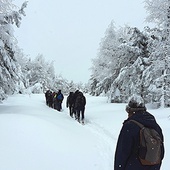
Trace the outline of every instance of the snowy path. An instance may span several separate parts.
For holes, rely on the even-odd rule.
[[[115,104],[107,103],[107,99],[104,97],[96,97],[86,96],[87,100],[85,115],[85,120],[86,124],[83,126],[68,115],[68,110],[65,106],[66,96],[63,105],[63,111],[59,112],[46,106],[44,95],[15,95],[10,97],[0,105],[0,134],[1,138],[0,143],[0,158],[1,162],[0,166],[0,170],[113,170],[113,157],[118,135],[124,119],[126,119],[127,115],[124,110],[126,104]],[[159,122],[165,130],[164,135],[165,133],[166,144],[170,143],[169,131],[170,127],[169,122],[168,115],[170,115],[170,110],[165,114],[159,114],[161,110],[159,111],[153,111]],[[166,164],[168,164],[168,159],[165,159],[165,163],[162,170],[166,170]],[[170,156],[168,151],[169,147],[168,146],[166,154]]]
[[[85,126],[82,126],[68,115],[68,110],[65,106],[65,100],[63,103],[63,111],[59,112],[46,106],[45,103],[44,95],[17,95],[11,97],[0,106],[1,113],[0,116],[0,134],[2,139],[0,141],[0,159],[4,162],[0,165],[0,169],[5,170],[53,170],[66,170],[70,169],[77,170],[111,170],[113,166],[113,139],[109,131],[95,122],[95,115],[97,112],[93,110],[94,114],[93,116],[90,107],[96,108],[97,102],[88,100],[91,104],[86,108],[91,116],[86,115],[87,120],[89,120]]]
[[[117,138],[106,129],[102,126],[101,125],[94,122],[90,120],[89,121],[87,117],[85,120],[85,125],[79,125],[83,127],[83,129],[88,131],[88,134],[92,134],[95,139],[98,142],[95,142],[95,146],[97,150],[99,153],[99,157],[103,158],[102,159],[102,164],[100,165],[100,169],[103,170],[109,170],[113,169],[113,152],[114,154],[113,147],[113,141],[117,142]],[[64,109],[64,113],[68,114],[66,108]],[[74,117],[73,119],[71,118],[74,122],[80,124],[74,120]],[[87,135],[87,140],[89,139]]]
[[[113,152],[114,154],[113,147],[113,141],[116,141],[116,139],[108,130],[104,129],[105,128],[96,123],[89,121],[85,128],[87,129],[95,135],[98,141],[97,146],[98,150],[100,151],[100,155],[103,159],[104,164],[103,166],[103,170],[107,170],[112,168],[111,167],[113,166]]]

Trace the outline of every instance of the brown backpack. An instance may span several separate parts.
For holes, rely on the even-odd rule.
[[[137,153],[139,158],[142,165],[153,165],[160,164],[161,160],[161,153],[162,141],[160,136],[157,131],[151,128],[146,127],[142,124],[134,120],[129,120],[131,121],[138,125],[141,129],[140,130],[140,146]]]

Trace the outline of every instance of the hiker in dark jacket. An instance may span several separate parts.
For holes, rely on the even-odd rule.
[[[52,93],[51,91],[48,99],[49,107],[51,107],[52,109],[53,105],[53,98]]]
[[[56,100],[55,95],[56,97],[56,92],[53,92],[52,95],[52,108],[55,109],[56,109]]]
[[[141,128],[136,124],[129,120],[135,120],[147,127],[153,128],[154,129],[158,132],[161,137],[161,138],[163,142],[163,136],[162,131],[160,127],[157,123],[154,117],[154,116],[147,112],[144,103],[143,99],[139,96],[133,96],[126,107],[126,110],[128,114],[128,119],[124,120],[123,126],[120,132],[115,153],[114,168],[114,170],[160,170],[161,164],[162,163],[160,163],[156,165],[142,165],[137,154],[138,148],[139,148],[140,136],[139,132]],[[163,159],[164,155],[164,146],[162,143],[161,152],[161,160]]]
[[[56,95],[56,99],[57,107],[56,109],[59,111],[63,110],[62,109],[62,104],[64,97],[62,93],[61,94],[61,90],[60,89]]]
[[[50,106],[50,99],[52,92],[49,90],[47,90],[45,94],[46,102],[47,105]]]
[[[74,97],[74,93],[72,92],[70,92],[68,97],[67,98],[66,103],[66,107],[69,108],[69,113],[72,118],[73,116],[73,111]]]
[[[77,118],[75,106],[76,99],[78,95],[79,91],[80,90],[76,90],[74,93],[73,98],[73,114],[75,118],[76,120]]]
[[[78,122],[80,122],[80,113],[81,115],[81,122],[84,123],[84,116],[86,101],[86,99],[82,92],[79,91],[75,102],[75,106],[76,114]]]

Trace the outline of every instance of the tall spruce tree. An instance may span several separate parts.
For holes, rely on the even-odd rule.
[[[91,91],[92,94],[99,95],[104,92],[105,93],[109,90],[112,82],[114,78],[114,71],[115,73],[117,68],[116,64],[117,54],[116,56],[117,47],[119,43],[117,40],[115,28],[113,20],[106,30],[104,38],[102,38],[100,44],[98,54],[96,58],[94,59],[93,60],[92,73],[90,81]]]

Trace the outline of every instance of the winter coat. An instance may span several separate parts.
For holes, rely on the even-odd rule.
[[[74,103],[74,93],[72,92],[71,91],[68,97],[67,96],[66,107],[72,107]]]
[[[56,99],[58,103],[62,103],[62,102],[64,98],[63,94],[59,91],[56,95]]]
[[[86,99],[84,95],[82,94],[84,93],[79,92],[79,93],[76,98],[75,105],[75,109],[78,110],[83,110],[85,107],[86,103]]]
[[[114,170],[160,170],[160,168],[161,164],[149,166],[143,165],[141,164],[139,159],[135,151],[137,151],[137,149],[139,145],[139,135],[140,127],[133,122],[129,121],[130,120],[135,120],[143,124],[144,126],[153,128],[154,129],[159,133],[163,142],[163,136],[162,131],[159,125],[157,124],[155,119],[154,116],[149,113],[145,111],[145,112],[138,111],[138,112],[134,114],[126,120],[124,121],[123,126],[120,132],[117,144],[115,155],[114,166]],[[162,146],[162,152],[161,156],[163,160],[164,154],[164,146]]]
[[[75,105],[76,99],[79,93],[79,90],[78,90],[74,93],[73,98],[73,105],[75,108]]]

